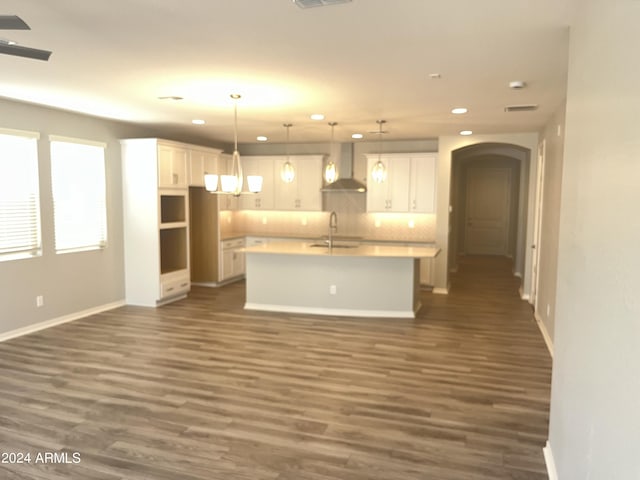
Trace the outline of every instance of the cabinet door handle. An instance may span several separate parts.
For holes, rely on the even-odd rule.
[[[178,184],[178,174],[174,173],[172,175],[172,184],[174,185]]]

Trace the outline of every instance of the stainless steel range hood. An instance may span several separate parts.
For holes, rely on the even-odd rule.
[[[338,144],[332,147],[331,158],[337,165],[339,177],[335,182],[327,184],[320,191],[329,193],[334,192],[351,192],[362,193],[366,192],[366,185],[363,183],[353,178],[353,143],[346,143],[344,144]]]

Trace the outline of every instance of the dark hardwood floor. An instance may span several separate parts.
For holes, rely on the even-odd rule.
[[[371,319],[261,313],[243,310],[244,285],[236,284],[218,289],[194,288],[189,298],[158,309],[127,306],[0,344],[0,452],[31,453],[31,463],[15,464],[8,455],[0,465],[0,478],[8,480],[245,480],[397,480],[428,479],[447,480],[546,479],[542,449],[547,437],[551,361],[528,304],[518,299],[518,283],[506,258],[471,257],[463,259],[448,296],[423,292],[423,307],[417,319]],[[44,452],[68,453],[67,463],[35,462]]]

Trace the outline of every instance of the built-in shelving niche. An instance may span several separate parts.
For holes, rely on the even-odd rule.
[[[169,228],[160,230],[160,260],[161,274],[163,274],[186,269],[188,264],[187,257],[188,248],[187,227],[180,227],[178,228]]]
[[[180,195],[172,195],[162,194],[160,197],[160,208],[161,224],[184,222],[186,221],[186,197],[184,194]]]

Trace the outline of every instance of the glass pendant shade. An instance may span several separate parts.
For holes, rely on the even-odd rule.
[[[262,189],[263,180],[263,176],[253,175],[247,175],[247,184],[249,192],[254,193],[260,193]]]
[[[205,184],[205,189],[210,192],[216,192],[218,188],[218,175],[214,174],[205,174],[204,178]]]
[[[220,178],[221,185],[221,189],[223,193],[231,194],[235,194],[237,190],[238,182],[238,178],[232,175],[222,175]]]
[[[327,163],[327,164],[325,168],[324,175],[325,180],[327,183],[331,183],[335,182],[338,178],[338,172],[336,164],[331,160]]]
[[[294,167],[291,163],[291,162],[287,160],[283,165],[281,169],[281,179],[286,183],[291,183],[294,181],[295,177],[295,171]]]
[[[383,183],[386,179],[386,168],[384,164],[381,160],[381,152],[383,151],[382,144],[382,135],[387,132],[383,131],[382,127],[386,120],[377,120],[376,122],[379,128],[378,131],[380,146],[379,145],[378,161],[374,165],[372,169],[371,174],[373,181],[377,183]]]
[[[383,183],[386,178],[386,168],[384,164],[379,160],[374,165],[372,169],[371,175],[373,180],[377,183]]]
[[[325,167],[324,172],[324,178],[327,183],[331,183],[335,182],[339,178],[338,169],[336,163],[332,159],[337,154],[336,150],[336,146],[334,140],[334,128],[337,124],[337,122],[329,122],[328,124],[331,128],[330,153],[329,161]]]
[[[289,156],[288,152],[289,148],[289,131],[292,124],[286,123],[282,125],[286,128],[286,142],[285,146],[286,150],[286,160],[281,168],[280,175],[283,182],[288,183],[292,183],[295,178],[295,169],[293,165],[289,160]]]
[[[222,189],[223,192],[235,195],[240,195],[243,187],[243,174],[239,152],[235,149],[232,156],[231,171],[230,175],[224,175],[221,177]]]

